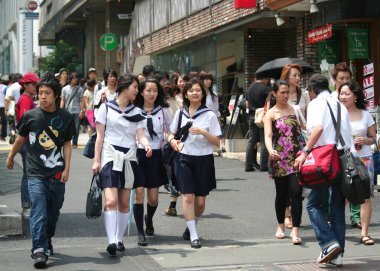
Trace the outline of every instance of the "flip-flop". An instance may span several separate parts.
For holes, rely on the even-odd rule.
[[[369,235],[365,235],[367,236],[362,236],[361,239],[361,243],[365,245],[374,245],[375,242],[374,241]]]
[[[275,235],[277,239],[284,239],[285,237],[285,236],[284,232],[276,232],[276,235]]]

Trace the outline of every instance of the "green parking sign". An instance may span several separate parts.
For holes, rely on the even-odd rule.
[[[102,35],[100,39],[101,48],[106,51],[110,51],[115,50],[118,44],[118,39],[116,35],[117,34],[111,33],[106,33]]]

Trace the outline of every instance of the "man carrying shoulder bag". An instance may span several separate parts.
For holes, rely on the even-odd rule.
[[[345,244],[345,199],[342,193],[341,188],[340,180],[338,180],[331,185],[312,188],[308,198],[307,208],[310,220],[322,251],[317,260],[318,263],[330,263],[338,266],[342,266],[342,260]],[[327,102],[330,106],[336,119],[338,114],[337,100],[330,96],[328,79],[324,76],[320,74],[314,74],[309,80],[308,85],[308,89],[311,101],[307,109],[307,129],[310,135],[305,147],[302,152],[295,162],[295,167],[301,168],[311,150],[315,147],[336,143],[336,132]],[[341,105],[341,134],[347,146],[353,145],[351,134],[352,136],[348,113],[345,107]],[[327,222],[324,212],[322,208],[324,195],[330,193],[329,209],[332,218],[330,226]],[[345,153],[339,141],[337,147],[339,156]],[[339,175],[339,178],[343,175]]]

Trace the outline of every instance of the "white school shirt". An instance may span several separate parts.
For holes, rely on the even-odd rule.
[[[307,127],[308,132],[312,132],[315,126],[320,125],[323,127],[323,131],[321,135],[315,145],[318,146],[323,146],[329,144],[334,144],[335,142],[336,131],[333,123],[327,103],[328,101],[332,109],[334,115],[337,120],[337,100],[331,96],[328,90],[322,92],[314,99],[310,102],[307,111]],[[340,104],[341,112],[341,134],[345,142],[347,147],[349,148],[353,145],[351,128],[350,123],[349,116],[347,110],[344,105]],[[340,142],[338,142],[338,149],[342,149]]]
[[[96,94],[94,94],[94,98],[93,102],[94,106],[97,106],[99,104],[101,97],[102,93],[106,92],[106,99],[107,101],[111,101],[117,98],[117,94],[116,92],[112,94],[111,94],[106,86],[99,91],[96,92]],[[95,108],[94,111],[95,120],[97,118],[97,114],[99,109],[97,108]]]
[[[217,118],[213,112],[209,108],[204,107],[197,110],[193,116],[196,116],[193,120],[189,116],[188,110],[185,108],[181,111],[183,112],[180,127],[185,126],[188,121],[193,121],[192,127],[198,127],[207,131],[211,134],[215,136],[221,136],[221,131],[219,123]],[[189,132],[188,136],[181,151],[181,153],[189,155],[198,156],[208,155],[213,153],[213,145],[202,135],[195,135]],[[179,109],[176,113],[171,125],[170,130],[172,134],[175,134],[177,130],[180,111]],[[200,113],[197,117],[197,112]]]
[[[219,106],[218,97],[216,94],[213,98],[210,93],[209,95],[206,96],[206,105],[209,109],[213,111],[216,116],[216,117],[220,117]]]
[[[361,110],[361,119],[358,121],[352,121],[350,122],[352,131],[352,135],[358,134],[362,137],[367,137],[368,133],[368,128],[374,124],[376,124],[375,123],[370,113],[364,110]],[[352,152],[354,156],[363,157],[373,156],[372,155],[371,145],[363,145],[361,146],[361,150],[355,150],[354,143],[351,148],[351,152]]]
[[[141,114],[141,110],[133,105],[131,104],[128,105],[124,112],[120,113],[115,110],[121,111],[114,101],[107,103],[108,107],[108,113],[104,102],[99,108],[97,116],[96,121],[106,126],[105,133],[104,141],[112,145],[127,148],[136,148],[136,139],[137,129],[143,128],[143,121],[136,122],[132,122],[127,120],[122,116],[132,116],[137,114]]]
[[[142,113],[145,118],[142,122],[144,127],[144,132],[145,136],[148,140],[151,147],[156,150],[161,148],[164,143],[164,131],[168,132],[172,121],[172,117],[168,108],[163,108],[160,106],[154,109],[151,115],[147,115],[143,109]],[[153,139],[152,139],[147,127],[147,118],[152,118],[153,129],[157,136],[153,136]],[[144,149],[143,145],[139,144],[137,148]]]

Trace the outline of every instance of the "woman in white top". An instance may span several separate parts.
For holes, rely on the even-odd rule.
[[[370,175],[372,187],[373,186],[374,174],[374,167],[373,163],[371,145],[376,143],[376,125],[372,117],[369,112],[365,111],[365,106],[366,102],[364,99],[364,94],[362,90],[356,82],[352,80],[350,80],[342,84],[338,90],[340,102],[346,107],[349,114],[350,122],[353,134],[354,145],[351,150],[354,155],[359,157],[366,166]],[[368,230],[372,213],[372,207],[370,198],[367,198],[363,204],[355,206],[350,204],[351,214],[352,212],[351,219],[356,219],[355,223],[361,224],[361,242],[365,245],[372,245],[375,243],[368,234]]]
[[[110,255],[115,255],[117,251],[124,251],[123,239],[125,231],[127,227],[130,213],[130,193],[135,181],[140,179],[136,156],[136,137],[145,150],[147,158],[152,155],[152,149],[144,133],[143,117],[140,109],[136,107],[132,104],[137,94],[138,79],[134,76],[130,76],[118,85],[116,92],[118,96],[116,99],[101,105],[98,112],[96,120],[97,139],[95,145],[95,155],[92,169],[94,173],[99,173],[100,185],[104,192],[105,203],[103,215],[104,213],[105,226],[109,243],[107,250]]]
[[[218,120],[213,112],[205,106],[207,94],[200,80],[195,79],[191,79],[186,85],[183,92],[184,104],[183,102],[184,109],[178,110],[170,127],[171,134],[169,135],[168,140],[174,150],[179,152],[174,161],[174,170],[183,201],[183,211],[187,226],[182,238],[186,240],[191,240],[191,248],[200,248],[201,244],[196,229],[196,223],[204,211],[205,205],[206,197],[212,189],[216,188],[216,184],[213,151],[213,145],[218,145],[221,132]],[[187,130],[181,129],[182,135],[182,140],[175,140],[175,134],[178,128],[184,127],[192,127]],[[181,117],[181,121],[178,125],[178,123]]]
[[[137,158],[140,171],[140,178],[136,190],[135,204],[133,210],[135,220],[138,231],[138,245],[143,246],[147,245],[143,227],[145,217],[145,222],[146,226],[145,233],[150,236],[154,234],[153,217],[158,205],[159,187],[167,183],[167,178],[162,161],[162,153],[161,149],[163,145],[165,133],[167,133],[172,120],[168,104],[165,100],[163,90],[159,83],[154,79],[149,78],[139,84],[139,91],[134,104],[142,110],[142,114],[145,118],[143,121],[145,136],[149,140],[153,151],[151,157],[146,157],[144,148],[142,144],[138,144],[137,154]],[[143,188],[147,188],[147,213],[144,218],[144,197],[145,189]]]
[[[98,109],[102,103],[116,99],[117,95],[116,89],[117,87],[118,79],[118,75],[116,71],[111,69],[106,71],[109,73],[104,77],[108,79],[105,82],[106,86],[101,89],[101,90],[97,91],[94,98],[95,118],[97,117],[97,113]]]

